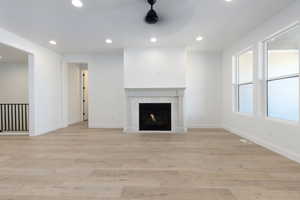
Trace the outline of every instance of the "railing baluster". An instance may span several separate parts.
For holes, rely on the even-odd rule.
[[[7,131],[9,131],[9,105],[7,103]]]
[[[7,131],[9,131],[9,116],[10,118],[9,111],[9,104],[7,104]]]
[[[7,113],[6,112],[7,116],[6,114],[7,122],[7,126],[6,131],[9,131],[9,106],[7,103],[6,108],[7,106],[6,110],[7,109],[6,111]]]
[[[0,131],[3,131],[3,113],[2,104],[0,104],[0,111],[1,123],[1,127]]]
[[[9,130],[14,130],[13,125],[13,107],[11,103],[10,106],[10,117],[11,115],[10,124],[11,129]]]
[[[20,131],[21,124],[20,115],[20,105],[18,104],[17,108],[18,106],[18,127],[17,131]]]
[[[16,104],[14,104],[14,130],[17,131],[16,122],[17,122],[16,113]]]
[[[3,108],[3,112],[4,110],[3,115],[3,129],[5,132],[6,128],[6,106],[4,103]]]
[[[27,132],[28,128],[27,116],[28,114],[28,105],[25,104],[25,129]]]
[[[0,132],[3,131],[29,131],[29,105],[27,104],[5,104],[1,103],[0,106]]]
[[[22,127],[22,131],[24,131],[24,109],[23,104],[21,104],[21,108],[22,112],[21,111],[22,115],[22,121],[21,119]]]
[[[7,123],[6,125],[7,121],[7,118],[6,105],[4,105],[4,131],[7,131]]]

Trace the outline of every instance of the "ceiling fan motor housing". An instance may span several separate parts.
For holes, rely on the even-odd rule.
[[[159,18],[156,12],[153,8],[153,6],[156,2],[158,0],[147,0],[150,5],[151,5],[151,9],[148,12],[145,18],[146,23],[151,24],[156,24],[159,20]]]
[[[154,24],[158,22],[159,18],[156,12],[154,11],[156,10],[151,9],[147,14],[145,18],[145,21],[150,24]]]

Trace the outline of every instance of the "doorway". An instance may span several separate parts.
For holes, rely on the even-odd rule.
[[[83,69],[81,75],[82,73],[82,105],[83,103],[82,109],[83,109],[82,113],[83,117],[83,121],[88,121],[88,112],[89,114],[88,109],[88,71],[87,69]]]
[[[82,122],[87,122],[88,120],[89,113],[88,106],[89,108],[88,87],[88,65],[85,63],[69,63],[67,64],[68,72],[68,125],[76,124]]]
[[[28,53],[12,47],[0,43],[0,135],[29,135],[29,129],[30,131],[29,122],[29,79],[29,55]]]

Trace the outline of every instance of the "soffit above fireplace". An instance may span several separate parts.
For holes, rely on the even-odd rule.
[[[180,89],[184,89],[187,87],[147,87],[149,88],[136,87],[132,88],[134,87],[127,87],[124,89],[129,90],[169,90]]]
[[[124,50],[124,88],[139,88],[143,89],[154,88],[182,88],[186,87],[186,71],[187,67],[186,60],[186,48],[128,48]]]
[[[175,97],[184,96],[184,94],[185,88],[125,88],[126,94],[126,96],[131,97],[137,97],[141,96],[146,97]]]

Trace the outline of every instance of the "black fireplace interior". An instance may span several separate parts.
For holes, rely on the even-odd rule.
[[[171,103],[140,103],[139,106],[139,127],[140,131],[171,131]]]

